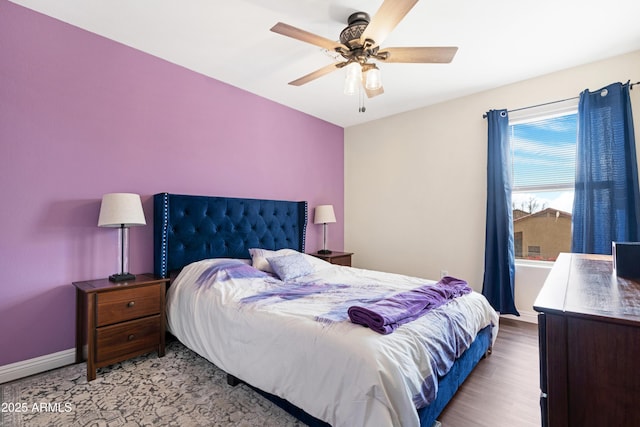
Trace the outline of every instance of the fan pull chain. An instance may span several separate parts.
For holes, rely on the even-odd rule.
[[[359,105],[358,112],[363,113],[365,113],[366,109],[366,108],[364,105],[364,94],[362,88],[360,87],[358,93],[359,91]]]

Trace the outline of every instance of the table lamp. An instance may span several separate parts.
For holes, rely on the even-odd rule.
[[[119,252],[118,256],[120,267],[120,273],[109,276],[109,280],[115,282],[134,280],[135,276],[128,272],[129,268],[129,227],[133,226],[146,225],[145,219],[140,196],[138,194],[126,193],[111,193],[103,195],[98,222],[98,227],[116,227],[120,229],[119,240]]]
[[[319,254],[329,254],[333,252],[327,249],[326,244],[326,229],[327,223],[335,223],[336,219],[332,205],[320,205],[315,208],[314,219],[314,224],[323,224],[324,237],[323,242],[323,249],[318,251]]]

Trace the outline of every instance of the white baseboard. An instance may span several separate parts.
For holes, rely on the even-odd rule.
[[[510,319],[532,323],[537,324],[538,322],[538,313],[534,312],[525,311],[519,310],[520,316],[508,315],[501,315],[501,317],[509,318]]]
[[[46,355],[23,361],[16,362],[11,364],[0,366],[0,384],[15,380],[46,371],[75,363],[75,348],[70,349]]]

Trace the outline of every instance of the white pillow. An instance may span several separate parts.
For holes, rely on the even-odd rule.
[[[307,254],[303,254],[306,260],[313,266],[315,271],[319,271],[328,268],[334,267],[335,265],[329,262],[315,256]]]
[[[304,255],[300,253],[291,254],[280,256],[268,257],[267,260],[276,275],[283,281],[288,281],[314,273],[314,267],[306,260]]]
[[[256,248],[250,248],[249,250],[252,260],[252,266],[264,272],[275,273],[267,260],[268,257],[280,256],[292,254],[297,254],[298,252],[292,249],[283,249],[275,251],[271,250]]]

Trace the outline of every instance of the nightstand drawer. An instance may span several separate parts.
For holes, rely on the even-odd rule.
[[[156,285],[101,293],[97,294],[96,326],[103,326],[160,313],[161,302],[160,301],[160,291],[164,289],[164,285]]]
[[[160,315],[157,315],[101,328],[96,331],[96,361],[98,364],[109,361],[126,359],[129,354],[139,354],[148,348],[150,351],[157,349],[160,338]]]
[[[324,260],[332,264],[333,264],[351,267],[352,263],[352,257],[353,253],[349,252],[333,251],[327,254],[325,253],[314,252],[309,254],[313,256]]]
[[[329,262],[333,264],[347,266],[351,266],[351,255],[349,254],[350,255],[338,256],[332,257]]]

